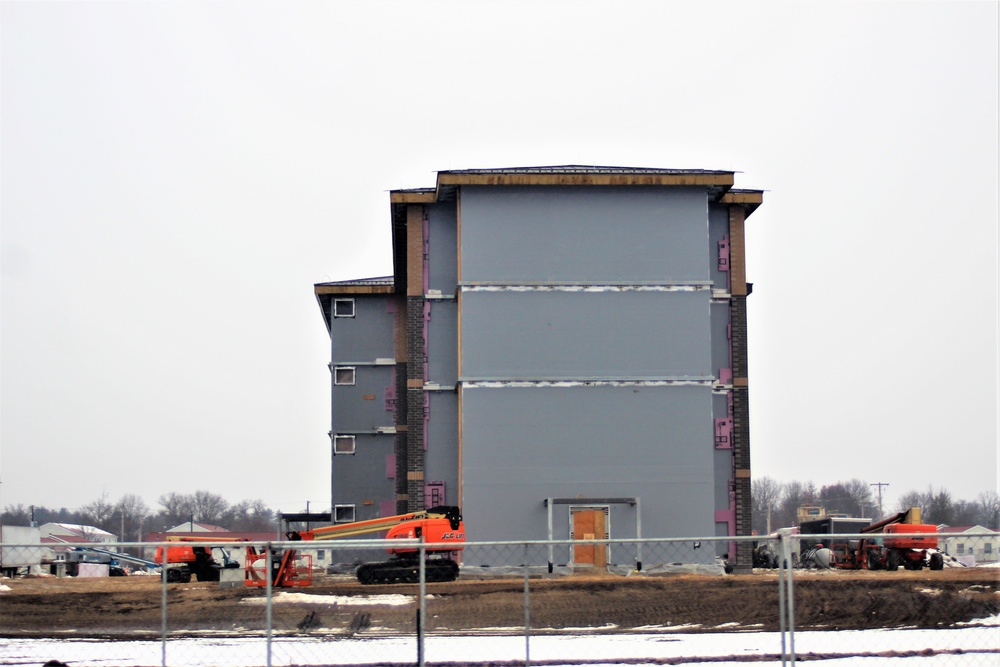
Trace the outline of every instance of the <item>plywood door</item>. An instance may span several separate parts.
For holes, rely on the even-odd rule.
[[[606,509],[579,508],[571,510],[572,522],[572,540],[582,540],[607,539],[606,525]],[[607,564],[607,545],[581,545],[583,546],[574,546],[573,565],[592,565],[604,568]]]

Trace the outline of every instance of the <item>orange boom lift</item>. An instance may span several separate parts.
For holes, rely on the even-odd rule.
[[[456,559],[465,542],[465,533],[460,508],[453,506],[438,506],[422,511],[344,524],[334,525],[301,532],[293,531],[286,534],[288,541],[321,541],[339,539],[387,531],[385,539],[420,539],[435,546],[425,549],[425,575],[427,581],[454,581],[460,571]],[[414,583],[419,582],[420,550],[417,546],[388,547],[391,558],[381,562],[363,563],[356,571],[357,580],[363,584]],[[298,549],[289,549],[272,560],[272,582],[275,587],[307,586],[311,584],[311,558],[303,567]],[[249,572],[257,572],[249,561],[246,582],[247,586],[261,586],[267,583],[257,575],[251,576]],[[267,558],[264,554],[248,554],[248,561]]]

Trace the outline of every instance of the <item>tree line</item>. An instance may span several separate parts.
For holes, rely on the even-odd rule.
[[[797,511],[800,506],[821,506],[828,512],[875,519],[914,507],[920,507],[924,523],[954,525],[980,525],[995,530],[1000,526],[1000,496],[996,491],[982,492],[972,501],[956,499],[945,489],[907,492],[900,496],[894,506],[880,506],[874,486],[858,478],[817,488],[813,482],[794,481],[782,483],[766,476],[752,479],[752,529],[762,535],[779,528],[798,525]],[[144,533],[159,531],[191,521],[218,525],[233,531],[267,532],[276,528],[277,515],[261,499],[245,500],[230,505],[221,495],[202,490],[187,494],[172,492],[159,496],[157,509],[150,508],[137,494],[126,494],[113,503],[106,494],[74,511],[63,508],[56,510],[40,506],[8,505],[0,515],[0,524],[14,526],[40,525],[50,522],[69,523],[94,526],[118,536],[124,541],[142,541]]]
[[[36,525],[52,522],[94,526],[117,536],[123,541],[142,541],[145,533],[164,530],[189,521],[218,525],[232,531],[245,531],[264,532],[275,529],[277,516],[261,499],[245,500],[230,505],[221,495],[202,490],[187,494],[172,492],[159,496],[157,508],[150,508],[142,498],[135,494],[126,494],[116,501],[110,500],[106,494],[76,510],[52,509],[41,506],[7,505],[0,515],[0,524],[14,526],[29,526],[33,520]]]
[[[981,492],[972,500],[955,499],[948,490],[929,487],[926,491],[909,491],[900,496],[893,506],[885,504],[881,507],[875,484],[856,479],[817,488],[813,482],[794,481],[783,483],[766,476],[752,479],[751,486],[752,508],[752,528],[760,535],[768,534],[768,516],[771,531],[784,527],[798,526],[797,510],[801,506],[821,506],[829,513],[841,513],[851,517],[871,518],[875,520],[915,507],[921,508],[922,522],[932,524],[946,524],[951,526],[980,525],[996,531],[1000,525],[1000,495],[995,491]]]

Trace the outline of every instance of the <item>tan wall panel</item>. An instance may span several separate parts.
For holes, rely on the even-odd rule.
[[[407,296],[423,296],[423,255],[424,251],[423,232],[423,207],[419,205],[408,205],[406,215],[407,237]]]
[[[730,255],[730,270],[731,294],[744,296],[747,294],[746,279],[745,250],[745,210],[740,206],[730,206],[729,211]]]

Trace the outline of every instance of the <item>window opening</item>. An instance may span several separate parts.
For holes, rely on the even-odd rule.
[[[335,523],[349,523],[355,521],[355,504],[346,504],[344,505],[335,505],[334,510],[334,519]]]
[[[350,298],[334,299],[334,317],[341,318],[351,318],[355,317],[355,300]]]
[[[354,367],[335,367],[334,376],[335,385],[355,385],[356,381],[356,372]]]
[[[356,453],[356,435],[335,435],[334,440],[334,455],[352,455]]]

